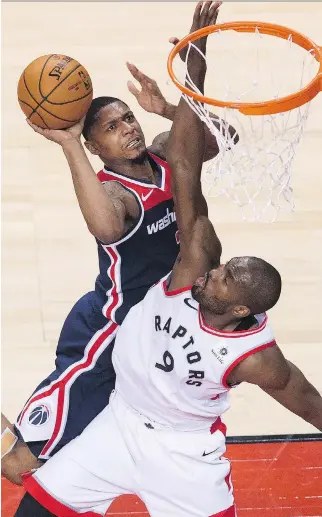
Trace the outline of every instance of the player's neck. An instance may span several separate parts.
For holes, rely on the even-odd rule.
[[[230,332],[234,330],[238,325],[240,323],[240,319],[231,319],[231,315],[227,314],[223,315],[216,315],[212,313],[202,309],[202,315],[204,322],[206,325],[215,329],[222,330]]]
[[[134,160],[111,160],[105,161],[105,167],[109,170],[127,176],[134,179],[151,181],[152,183],[156,183],[156,175],[152,165],[149,159],[148,154],[145,154],[142,159]]]

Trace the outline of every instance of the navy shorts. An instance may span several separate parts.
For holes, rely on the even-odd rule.
[[[106,407],[115,384],[115,375],[111,358],[113,347],[118,325],[104,317],[102,313],[103,303],[93,291],[85,295],[76,303],[67,317],[61,332],[58,344],[55,364],[56,368],[36,389],[25,405],[19,416],[15,425],[18,431],[33,453],[42,460],[46,460],[83,431],[86,426]]]

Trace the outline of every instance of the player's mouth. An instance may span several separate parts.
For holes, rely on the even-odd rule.
[[[126,145],[126,149],[135,149],[142,145],[142,141],[140,137],[137,137],[133,139]]]

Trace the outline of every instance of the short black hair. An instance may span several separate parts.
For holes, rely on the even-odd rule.
[[[244,257],[247,261],[247,269],[249,273],[249,280],[245,282],[244,303],[250,310],[252,314],[259,314],[267,311],[275,305],[280,297],[282,284],[281,276],[274,266],[262,259],[257,257]]]
[[[97,97],[97,98],[93,99],[89,109],[86,115],[83,129],[82,133],[85,139],[88,140],[92,128],[98,119],[100,110],[104,107],[116,102],[121,102],[127,106],[125,102],[117,98],[107,96]]]

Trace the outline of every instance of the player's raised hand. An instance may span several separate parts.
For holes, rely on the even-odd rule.
[[[194,32],[200,28],[207,27],[211,25],[215,25],[217,20],[219,9],[222,3],[221,1],[214,2],[210,1],[205,2],[198,2],[194,12],[193,21],[191,26],[190,33]],[[186,45],[179,54],[181,59],[185,61],[186,56],[188,47]],[[197,46],[204,46],[206,43],[207,37],[198,40],[193,43]],[[179,37],[170,37],[169,42],[175,45],[179,42]]]
[[[136,98],[139,104],[145,111],[161,115],[163,115],[167,104],[166,100],[160,90],[155,80],[150,78],[142,72],[133,64],[127,62],[126,65],[131,74],[141,87],[141,91],[136,87],[132,81],[128,81],[127,85],[129,90]]]
[[[63,146],[67,142],[74,140],[80,140],[81,134],[83,129],[85,117],[83,119],[70,128],[61,130],[44,129],[34,124],[28,119],[27,120],[28,125],[37,133],[43,136],[47,139],[56,143]]]

